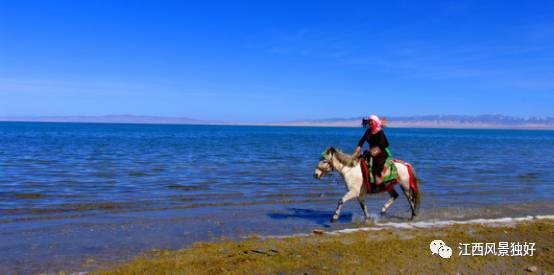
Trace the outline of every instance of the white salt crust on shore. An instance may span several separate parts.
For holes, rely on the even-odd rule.
[[[510,226],[520,222],[536,220],[554,219],[554,215],[539,215],[535,216],[515,217],[508,217],[492,219],[453,220],[439,221],[441,220],[433,221],[407,222],[397,223],[392,222],[386,223],[376,223],[370,227],[365,227],[345,229],[323,232],[328,235],[336,235],[353,233],[357,232],[378,231],[391,228],[396,229],[407,229],[430,228],[441,228],[456,225],[465,225],[472,224],[490,226]],[[299,233],[299,234],[272,236],[264,236],[263,239],[276,238],[299,237],[304,237],[313,235],[313,233]]]

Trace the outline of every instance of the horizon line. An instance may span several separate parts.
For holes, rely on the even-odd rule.
[[[258,122],[250,121],[244,121],[240,122],[235,120],[219,120],[192,117],[190,116],[171,116],[157,115],[135,114],[110,114],[88,115],[0,115],[0,122],[4,119],[51,119],[74,118],[115,118],[119,117],[122,118],[126,117],[131,118],[145,118],[168,119],[180,119],[193,120],[201,122],[212,122],[235,123],[288,123],[297,122],[335,120],[351,120],[364,118],[369,115],[334,117],[306,118],[284,119],[276,119],[272,122],[267,119]],[[498,113],[463,114],[447,113],[428,114],[396,115],[377,115],[380,117],[390,119],[417,118],[432,117],[436,116],[441,117],[466,117],[470,118],[485,117],[503,117],[507,118],[528,120],[533,119],[554,119],[554,116],[529,115],[525,116],[521,115],[509,115]]]
[[[265,122],[243,122],[221,121],[194,119],[186,117],[172,117],[137,115],[105,115],[93,116],[82,115],[78,116],[40,116],[26,117],[22,116],[14,117],[0,117],[0,122],[55,123],[72,123],[105,124],[166,125],[209,125],[232,126],[271,126],[316,127],[343,127],[352,128],[361,126],[358,120],[360,117],[325,119],[299,120],[291,121]],[[554,118],[550,117],[534,117],[524,118],[511,116],[488,114],[481,115],[422,115],[389,117],[388,128],[419,128],[442,129],[507,129],[530,130],[554,130]]]

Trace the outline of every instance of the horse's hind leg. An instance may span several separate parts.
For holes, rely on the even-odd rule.
[[[384,205],[381,211],[381,215],[384,215],[392,205],[398,197],[399,196],[397,192],[393,189],[392,188],[389,192],[389,194],[391,197]]]
[[[339,201],[338,200],[337,207],[333,216],[331,219],[331,223],[333,223],[337,221],[340,216],[341,208],[342,210],[342,205],[348,201],[356,196],[355,192],[351,191],[348,191]]]
[[[369,219],[369,215],[367,206],[365,202],[365,195],[361,196],[358,196],[358,199],[360,206],[362,209],[364,213],[365,219]]]
[[[401,186],[402,190],[408,201],[410,207],[411,213],[411,218],[409,219],[413,219],[416,215],[415,207],[414,204],[411,192],[410,193],[410,188],[405,188],[402,184]]]

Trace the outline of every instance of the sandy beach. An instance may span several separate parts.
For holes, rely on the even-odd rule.
[[[211,243],[196,243],[191,248],[175,251],[151,251],[127,263],[96,272],[100,274],[273,274],[435,274],[443,273],[452,274],[520,274],[524,273],[551,274],[554,270],[554,221],[551,217],[539,219],[535,218],[499,220],[489,222],[478,220],[472,222],[452,225],[407,224],[390,227],[369,227],[360,229],[323,232],[317,230],[313,233],[299,236],[260,238],[255,236],[238,242],[225,240]],[[532,256],[501,256],[497,255],[477,256],[459,256],[460,243],[501,243],[536,243]],[[432,254],[429,247],[430,242],[437,239],[442,240],[452,248],[453,255],[448,259]]]

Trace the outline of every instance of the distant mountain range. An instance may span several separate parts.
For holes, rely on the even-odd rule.
[[[125,123],[148,124],[197,124],[220,125],[260,125],[283,126],[320,126],[357,127],[361,127],[361,117],[320,119],[316,120],[305,120],[265,123],[236,123],[228,121],[219,121],[201,120],[183,117],[138,116],[134,115],[106,115],[104,116],[54,116],[32,117],[0,117],[0,121],[39,122],[70,122],[93,123]],[[554,129],[554,117],[532,117],[526,118],[498,115],[478,115],[474,116],[458,115],[419,115],[415,116],[395,116],[387,117],[388,123],[388,127],[409,128],[407,127],[426,128],[462,128],[525,129]]]
[[[473,116],[463,115],[418,115],[414,116],[396,116],[386,117],[388,122],[387,126],[393,128],[466,128],[520,129],[554,129],[554,117],[531,117],[527,118],[499,115],[477,115]],[[361,127],[361,117],[355,117],[353,118],[342,118],[315,120],[296,121],[276,123],[278,125],[313,126],[340,126]]]

